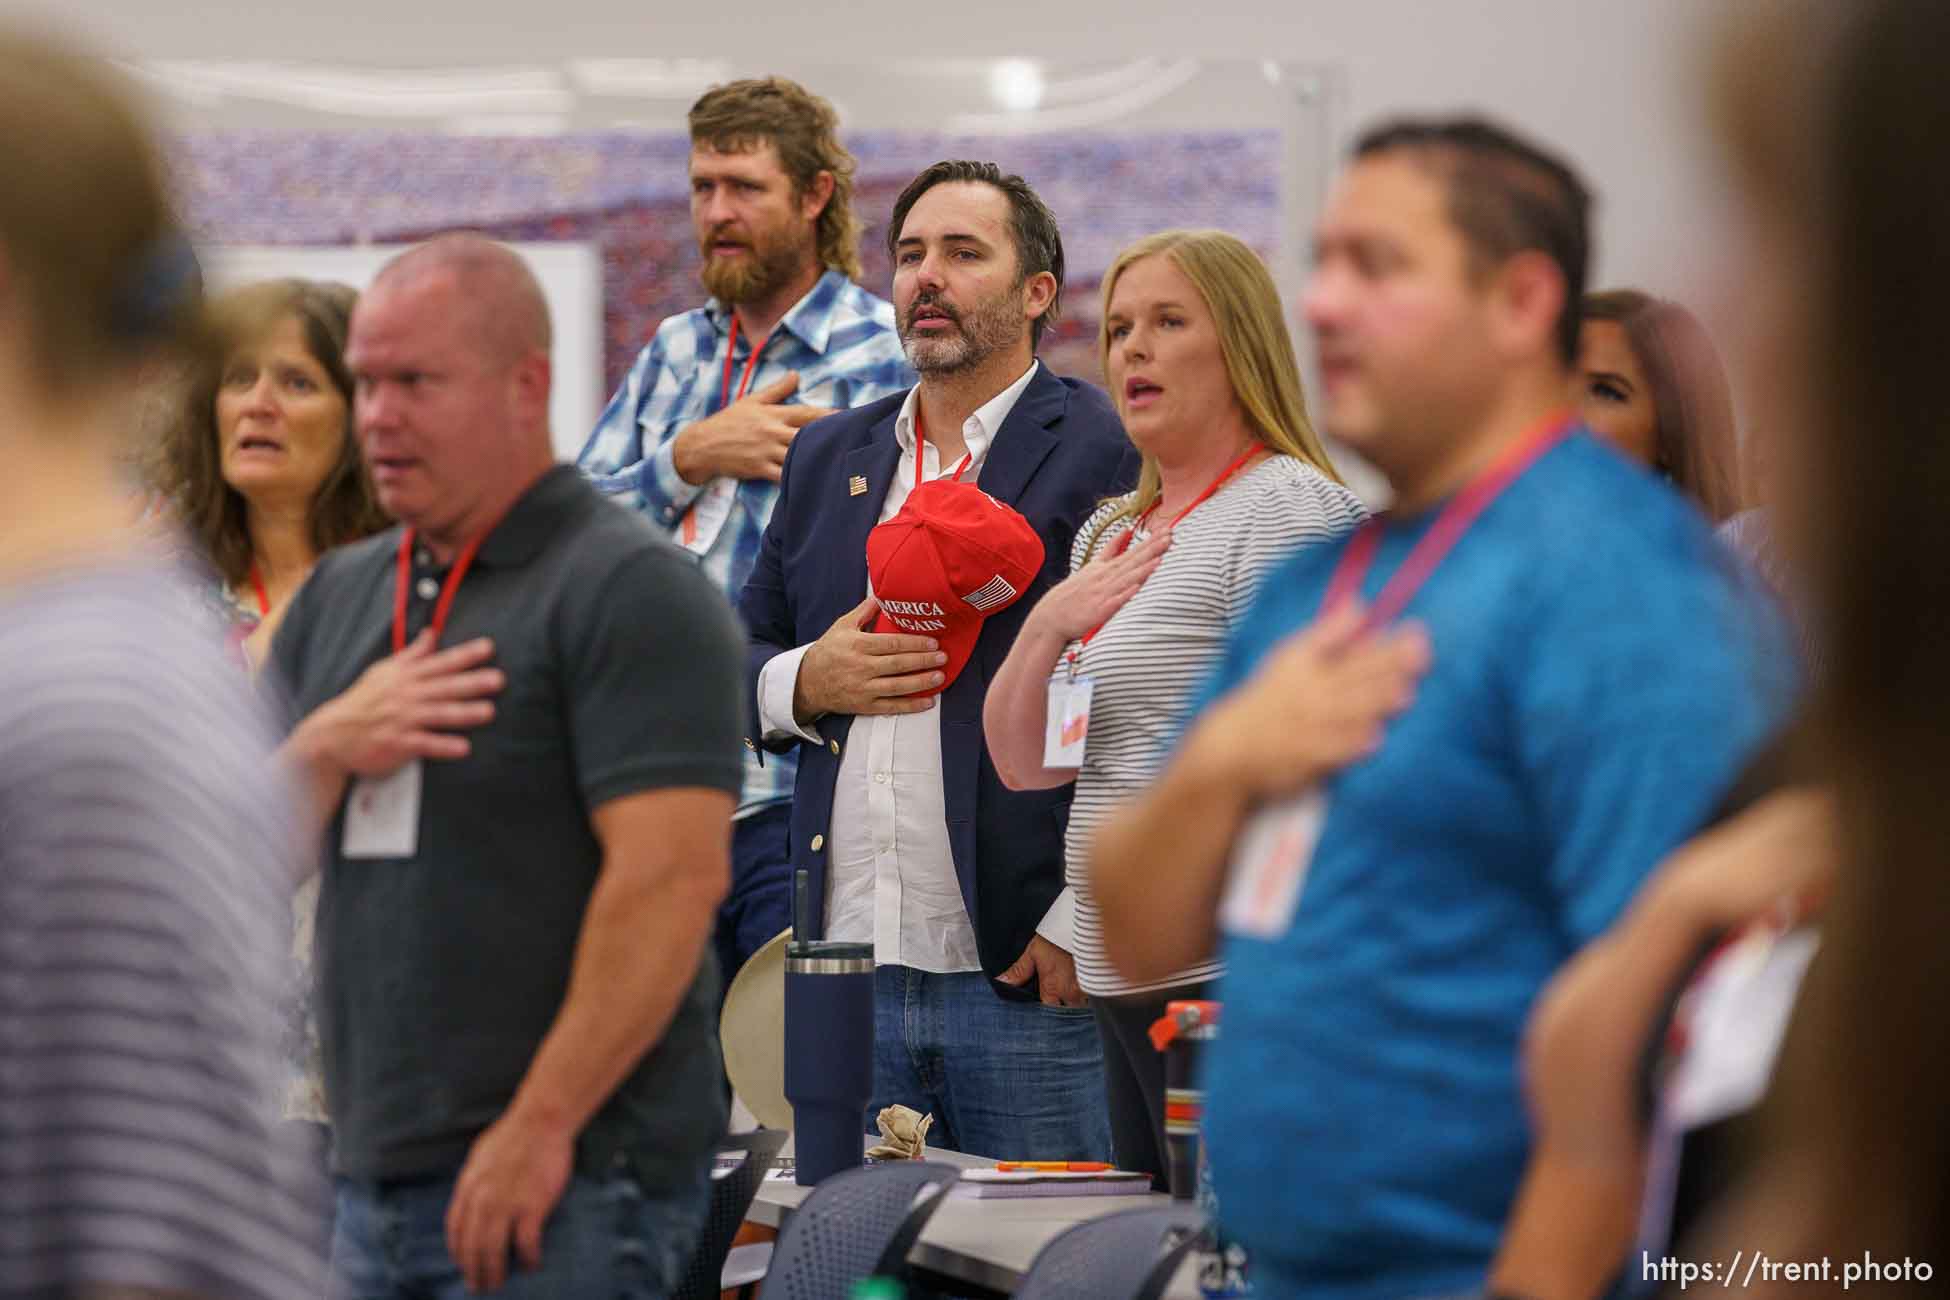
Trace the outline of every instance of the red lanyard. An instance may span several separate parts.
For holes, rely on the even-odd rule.
[[[719,409],[723,409],[733,400],[731,388],[735,349],[740,329],[738,317],[733,313],[722,376]],[[760,359],[772,335],[768,334],[750,353],[736,395],[739,400],[744,397]],[[681,533],[683,544],[689,546],[695,542],[698,532],[695,502],[686,512],[681,522]]]
[[[407,528],[402,535],[398,551],[392,633],[393,652],[397,654],[406,647],[406,621],[408,594],[411,576],[410,555],[415,535],[413,529]],[[475,557],[486,534],[482,532],[465,545],[458,554],[441,590],[429,624],[437,644],[459,586]]]
[[[1549,450],[1565,439],[1576,425],[1572,414],[1558,411],[1518,441],[1498,462],[1452,498],[1381,590],[1366,617],[1367,626],[1381,626],[1394,621],[1482,513]],[[1356,532],[1333,575],[1321,608],[1325,612],[1354,597],[1372,566],[1385,522],[1378,516]]]
[[[254,561],[249,572],[249,578],[253,588],[258,606],[260,618],[267,618],[270,612],[270,604],[267,591],[258,566]]]
[[[927,444],[923,420],[917,395],[914,416],[915,456],[915,488],[921,487],[922,482],[922,470],[924,451]],[[973,454],[972,449],[964,456],[953,472],[952,479],[956,482],[972,463]]]
[[[739,335],[739,319],[733,313],[729,340],[726,348],[724,369],[721,383],[720,410],[734,400],[731,394],[731,380],[734,367],[734,354]],[[739,383],[736,397],[741,400],[746,393],[760,358],[768,345],[771,336],[770,332],[751,352]]]
[[[1228,466],[1189,504],[1171,520],[1170,527],[1174,527],[1194,510],[1214,495],[1251,460],[1265,449],[1256,441]],[[1159,506],[1155,503],[1134,521],[1130,529],[1118,538],[1111,553],[1113,557],[1122,555],[1130,546],[1139,530]],[[1101,623],[1081,638],[1080,645],[1086,646],[1102,629],[1105,624]]]
[[[1172,519],[1170,527],[1174,527],[1195,509],[1215,494],[1255,456],[1265,449],[1256,442],[1227,467],[1188,505]],[[1157,502],[1148,508],[1118,540],[1112,552],[1113,556],[1122,555],[1131,545],[1138,531],[1157,508]]]

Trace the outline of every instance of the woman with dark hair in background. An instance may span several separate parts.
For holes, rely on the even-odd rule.
[[[245,654],[253,664],[262,662],[283,611],[324,550],[374,534],[390,522],[377,505],[352,429],[352,386],[342,354],[356,292],[344,285],[285,278],[246,286],[217,299],[211,307],[221,356],[192,390],[190,415],[166,449],[162,486],[184,528],[193,534],[215,570]]]
[[[167,208],[160,156],[109,65],[0,24],[0,383],[0,767],[0,1283],[3,1295],[289,1298],[319,1295],[322,1188],[310,1157],[275,1120],[276,993],[299,843],[291,794],[272,765],[273,731],[248,684],[212,644],[187,572],[161,554],[132,510],[125,465],[129,407],[146,362],[191,343],[199,298],[195,258]]]
[[[1731,398],[1722,363],[1706,330],[1684,306],[1631,289],[1587,294],[1584,300],[1581,351],[1573,396],[1588,426],[1630,456],[1668,480],[1696,502],[1717,525],[1738,510],[1737,449]]]

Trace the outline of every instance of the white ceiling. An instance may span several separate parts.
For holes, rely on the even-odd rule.
[[[187,128],[413,129],[472,134],[529,135],[580,129],[684,130],[687,109],[706,88],[740,77],[778,72],[824,91],[850,130],[932,130],[957,135],[1035,134],[1080,130],[1223,129],[1287,126],[1293,100],[1323,93],[1323,76],[1313,69],[1273,62],[1146,56],[1111,60],[954,59],[937,61],[596,58],[405,69],[293,60],[137,58],[119,61],[145,84],[174,123]]]
[[[845,67],[846,82],[815,86],[842,104],[851,123],[900,121],[929,103],[936,89],[893,70],[1013,56],[1112,66],[1147,57],[1166,67],[1183,58],[1272,61],[1332,68],[1348,89],[1336,132],[1387,113],[1413,109],[1480,108],[1531,128],[1577,160],[1601,193],[1600,278],[1698,294],[1722,261],[1716,223],[1724,190],[1701,143],[1700,35],[1733,0],[1079,0],[987,0],[979,5],[853,0],[834,6],[752,0],[743,5],[633,0],[268,0],[250,5],[214,0],[0,0],[0,12],[54,14],[119,58],[149,62],[325,64],[367,75],[393,70],[457,69],[464,78],[506,77],[490,117],[554,119],[569,93],[578,126],[584,109],[652,124],[670,118],[697,77],[721,68]],[[596,60],[659,61],[609,64],[610,73],[650,72],[668,81],[669,98],[589,91],[605,70]],[[250,111],[272,126],[284,120],[261,104]]]
[[[597,57],[851,60],[862,56],[927,60],[1010,55],[1114,58],[1173,52],[1232,57],[1293,56],[1387,35],[1404,44],[1431,40],[1444,47],[1461,32],[1498,40],[1520,23],[1548,38],[1591,25],[1614,32],[1644,17],[1686,9],[1684,0],[1208,0],[1195,5],[1157,0],[989,0],[979,6],[868,0],[821,6],[764,0],[742,6],[648,0],[330,0],[306,5],[277,0],[249,5],[217,0],[7,0],[0,10],[50,14],[78,25],[123,57],[301,59],[395,67],[511,63]],[[1469,50],[1443,50],[1467,62]]]

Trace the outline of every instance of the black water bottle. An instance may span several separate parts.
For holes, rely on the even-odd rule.
[[[873,1093],[874,963],[872,944],[795,940],[787,946],[784,982],[784,1092],[794,1111],[795,1174],[798,1185],[813,1186],[832,1174],[864,1164],[866,1107]],[[806,872],[799,872],[796,935],[806,934]]]

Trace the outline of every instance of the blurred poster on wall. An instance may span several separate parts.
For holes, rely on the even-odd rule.
[[[1043,340],[1043,357],[1057,371],[1098,380],[1099,281],[1120,247],[1143,235],[1173,227],[1219,227],[1237,234],[1265,257],[1294,306],[1312,219],[1333,163],[1339,82],[1331,70],[1261,62],[1156,58],[1111,62],[999,59],[759,66],[729,61],[605,58],[527,69],[444,69],[429,74],[285,65],[145,64],[151,83],[175,97],[172,165],[181,203],[198,238],[223,268],[247,264],[252,274],[299,274],[336,248],[359,267],[383,248],[463,227],[520,243],[543,271],[543,249],[564,249],[543,278],[561,291],[556,379],[566,398],[555,428],[558,448],[573,454],[606,396],[664,317],[702,302],[688,202],[686,110],[710,84],[777,71],[833,101],[857,164],[855,205],[863,221],[863,284],[884,297],[891,289],[885,225],[895,196],[919,170],[942,158],[986,159],[1029,179],[1061,222],[1069,268],[1061,321]],[[579,318],[595,332],[590,353],[568,346]]]

